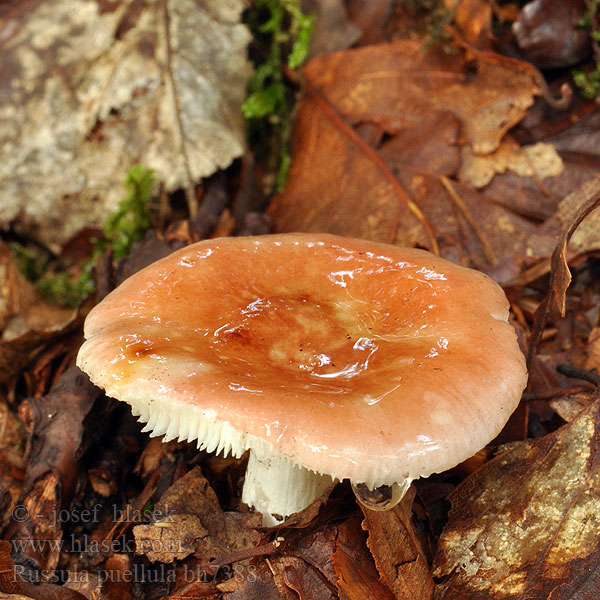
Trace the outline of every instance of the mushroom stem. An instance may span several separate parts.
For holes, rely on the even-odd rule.
[[[301,511],[314,501],[332,483],[332,478],[306,469],[298,465],[287,458],[273,454],[259,454],[251,449],[242,494],[242,501],[263,514],[263,526],[268,527],[276,526],[282,523],[286,516]]]

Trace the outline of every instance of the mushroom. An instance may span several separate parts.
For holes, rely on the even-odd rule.
[[[518,403],[527,378],[524,360],[508,318],[508,303],[501,288],[482,273],[453,264],[427,252],[323,234],[286,234],[255,237],[213,239],[190,245],[134,274],[90,311],[85,323],[85,338],[77,363],[110,396],[128,402],[150,435],[189,441],[196,440],[199,449],[238,457],[250,450],[242,500],[262,513],[264,526],[274,525],[310,504],[334,480],[350,479],[361,501],[371,507],[394,505],[415,478],[444,471],[471,456],[497,435]]]

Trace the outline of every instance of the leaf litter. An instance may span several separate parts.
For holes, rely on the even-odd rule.
[[[76,111],[63,139],[55,135],[55,113],[41,115],[52,142],[79,140],[85,165],[72,165],[88,177],[73,193],[64,156],[53,159],[61,174],[49,191],[73,196],[89,214],[59,228],[35,206],[24,203],[4,222],[58,251],[70,235],[101,224],[116,204],[105,201],[123,178],[123,169],[137,162],[153,167],[161,184],[161,217],[125,257],[98,255],[95,273],[98,300],[134,271],[184,245],[222,232],[269,231],[271,218],[276,230],[324,231],[431,249],[455,261],[484,269],[505,286],[522,346],[537,356],[523,403],[499,439],[467,463],[418,483],[401,505],[384,513],[361,510],[343,483],[277,529],[267,531],[239,500],[244,461],[209,457],[184,444],[149,441],[128,412],[94,388],[71,365],[81,338],[81,320],[93,301],[76,309],[59,309],[43,300],[18,272],[6,245],[0,256],[1,389],[0,494],[6,545],[0,548],[0,593],[30,598],[161,598],[361,600],[481,598],[596,598],[599,586],[593,567],[597,561],[597,451],[600,282],[596,276],[598,179],[597,108],[581,99],[562,109],[544,103],[549,93],[538,70],[530,64],[495,53],[492,26],[517,18],[506,6],[468,0],[458,2],[454,27],[442,45],[401,37],[420,11],[377,1],[360,19],[360,3],[313,2],[321,43],[345,48],[361,31],[357,47],[317,56],[305,68],[306,85],[294,125],[294,154],[286,187],[273,200],[268,215],[247,212],[260,206],[256,180],[267,190],[272,182],[252,159],[201,182],[193,191],[200,204],[195,211],[189,189],[243,152],[242,122],[228,131],[241,144],[222,161],[213,157],[210,169],[186,173],[186,153],[168,136],[177,130],[159,127],[161,160],[172,160],[167,171],[148,159],[148,117],[165,98],[149,88],[136,100],[135,79],[89,100],[86,120]],[[157,15],[172,17],[172,51],[188,57],[197,20],[221,15],[219,24],[237,33],[223,45],[231,55],[237,90],[221,89],[222,98],[240,106],[248,71],[244,51],[248,38],[239,21],[240,4],[183,3],[177,8],[194,16],[181,40],[176,29],[183,23],[169,2],[139,5],[87,2],[79,17],[81,29],[66,34],[56,61],[75,60],[70,52],[93,23],[117,45],[88,48],[100,65],[145,64],[139,77],[172,77],[143,52],[145,39],[156,58],[160,45]],[[31,24],[69,6],[68,1],[32,2],[29,23],[18,6],[7,10],[9,62],[57,43],[52,30],[34,46]],[[43,202],[34,160],[34,172],[14,171],[7,180]],[[115,143],[118,151],[99,172],[90,167],[92,152]],[[34,70],[30,81],[59,89],[54,75]],[[300,90],[303,79],[284,67],[281,75]],[[90,189],[101,198],[101,210],[87,205]],[[339,39],[327,40],[335,31],[335,11],[340,15]],[[206,110],[206,100],[193,95],[195,109]],[[164,194],[173,187],[188,188],[178,197]],[[452,23],[452,15],[442,10],[440,23]],[[143,134],[131,147],[117,146]],[[83,82],[100,76],[93,68]],[[39,95],[34,84],[27,98]],[[45,212],[56,218],[56,205]]]

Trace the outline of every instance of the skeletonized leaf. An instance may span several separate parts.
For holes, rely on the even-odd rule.
[[[136,162],[152,168],[169,191],[187,185],[226,166],[243,152],[244,125],[241,107],[250,70],[245,50],[250,34],[240,22],[243,1],[165,0],[108,2],[97,0],[36,0],[16,5],[1,22],[0,49],[3,62],[0,71],[0,220],[5,223],[17,218],[18,227],[55,250],[84,225],[99,225],[121,200],[123,175]]]

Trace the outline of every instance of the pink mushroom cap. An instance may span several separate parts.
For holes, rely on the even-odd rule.
[[[508,302],[501,288],[484,274],[454,264],[427,252],[323,234],[286,234],[255,237],[214,239],[193,244],[158,261],[129,278],[91,311],[85,322],[85,339],[77,364],[110,396],[130,403],[154,433],[198,441],[210,450],[224,450],[239,455],[259,440],[304,468],[375,487],[443,471],[473,455],[498,434],[519,402],[527,377],[524,359],[508,319]],[[217,432],[206,431],[206,422],[217,424]]]

